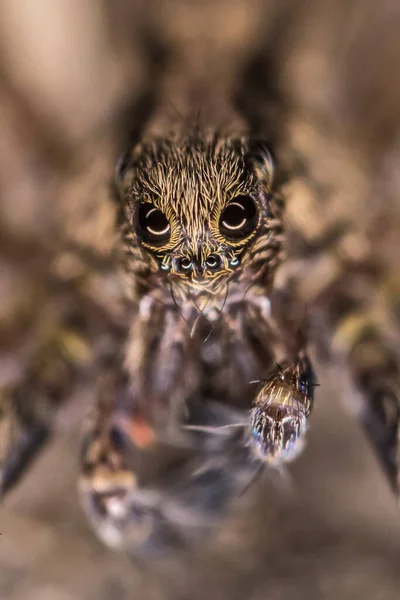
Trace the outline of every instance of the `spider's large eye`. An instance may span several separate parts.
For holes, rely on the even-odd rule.
[[[143,202],[139,208],[138,217],[138,221],[144,241],[158,245],[167,242],[170,236],[170,224],[164,213],[152,204]]]
[[[233,199],[230,203],[224,210],[221,215],[219,224],[221,232],[226,238],[239,239],[246,237],[255,227],[257,223],[257,210],[254,201],[249,196],[240,196]]]

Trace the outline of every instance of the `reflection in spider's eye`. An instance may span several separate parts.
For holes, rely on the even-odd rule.
[[[170,224],[167,218],[163,212],[150,203],[144,203],[139,207],[138,218],[138,222],[141,230],[142,236],[146,242],[158,244],[167,242],[170,236]]]
[[[257,223],[257,210],[253,199],[248,196],[240,196],[233,199],[231,203],[225,208],[221,215],[219,224],[221,232],[226,238],[239,239],[247,236],[255,227]]]

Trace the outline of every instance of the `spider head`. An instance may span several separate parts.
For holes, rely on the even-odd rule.
[[[194,135],[178,140],[161,140],[141,146],[125,159],[117,174],[118,186],[123,200],[121,208],[125,222],[126,239],[130,245],[136,243],[144,259],[162,283],[167,277],[182,286],[194,288],[212,286],[217,282],[238,276],[250,262],[251,249],[261,237],[270,235],[269,223],[273,216],[270,205],[273,169],[272,158],[264,146],[255,153],[247,140]],[[263,257],[266,269],[268,261]],[[274,253],[279,250],[277,244]]]

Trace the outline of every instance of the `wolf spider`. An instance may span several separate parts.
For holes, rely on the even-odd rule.
[[[285,187],[287,182],[266,144],[246,134],[226,135],[212,131],[195,130],[189,133],[145,139],[128,150],[117,165],[114,186],[121,240],[116,251],[126,285],[127,321],[100,357],[101,371],[96,400],[84,426],[79,487],[84,508],[100,539],[113,548],[152,551],[178,545],[203,532],[220,517],[229,499],[242,491],[260,464],[266,469],[279,469],[299,455],[306,439],[306,430],[317,384],[309,355],[309,341],[329,358],[331,350],[320,330],[321,314],[330,331],[336,330],[347,345],[339,346],[365,399],[363,416],[393,482],[397,481],[398,369],[397,353],[388,328],[378,328],[368,316],[359,319],[348,335],[346,324],[365,302],[354,283],[357,278],[378,278],[373,269],[338,256],[339,275],[311,292],[302,285],[326,241],[322,238],[310,244],[285,216]],[[66,345],[52,339],[27,371],[22,383],[3,393],[1,423],[4,443],[1,480],[3,494],[11,487],[50,434],[55,409],[68,397],[70,381],[78,369],[66,350]]]

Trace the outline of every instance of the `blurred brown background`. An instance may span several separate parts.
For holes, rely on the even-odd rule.
[[[229,97],[237,98],[253,128],[273,140],[282,138],[283,150],[300,152],[316,179],[333,190],[332,217],[345,213],[361,231],[384,205],[385,241],[378,250],[395,271],[399,258],[399,206],[400,6],[396,0],[313,1],[277,0],[163,0],[102,2],[97,0],[1,0],[0,5],[0,198],[0,282],[1,386],[17,381],[37,347],[50,319],[57,321],[58,300],[51,300],[57,278],[68,283],[76,296],[75,281],[85,282],[78,297],[95,301],[111,319],[119,320],[119,293],[111,286],[109,273],[98,275],[92,263],[107,264],[113,240],[114,209],[108,201],[108,184],[120,146],[129,135],[138,136],[151,116],[150,127],[167,132],[170,123],[189,114],[208,101],[217,121],[229,114]],[[142,560],[133,563],[99,545],[78,507],[75,488],[79,425],[90,398],[90,384],[75,391],[71,404],[63,409],[57,422],[58,433],[24,481],[11,495],[0,513],[0,597],[12,600],[125,599],[250,598],[396,599],[400,593],[400,523],[389,488],[351,410],[354,393],[338,365],[319,374],[321,386],[307,450],[293,468],[294,492],[289,496],[265,481],[240,499],[218,535],[203,550],[155,563]],[[81,259],[83,248],[91,260]],[[345,380],[339,391],[337,380]]]

